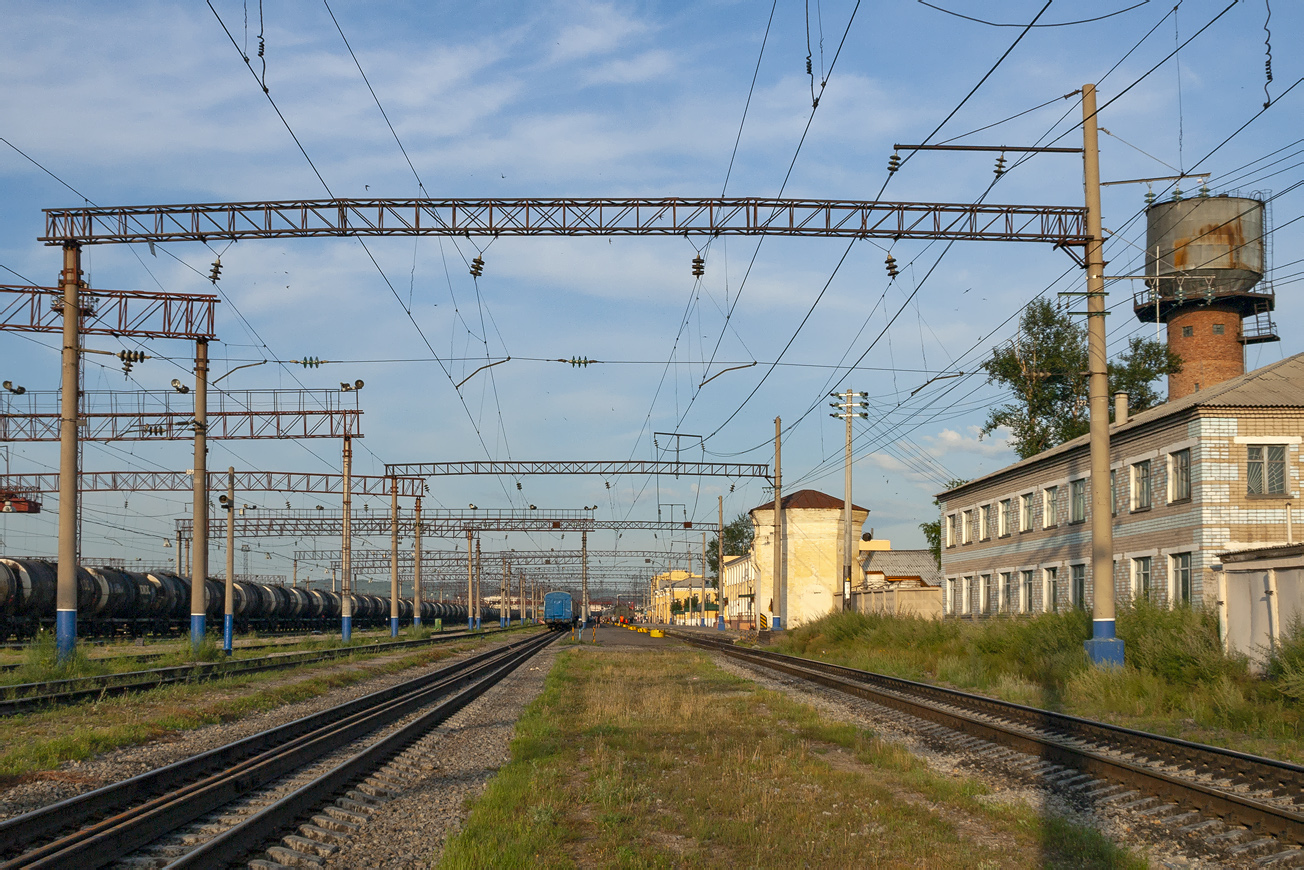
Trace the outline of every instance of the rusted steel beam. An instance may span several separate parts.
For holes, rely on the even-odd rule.
[[[490,474],[516,476],[566,474],[589,474],[606,476],[631,475],[649,475],[751,477],[769,479],[769,465],[762,464],[657,461],[464,461],[435,463],[395,463],[386,465],[387,473],[426,477],[437,476]]]
[[[215,340],[215,306],[220,300],[214,295],[137,291],[94,290],[87,288],[81,291],[82,315],[80,330],[82,334],[109,335],[126,338],[166,338]],[[60,332],[62,328],[62,289],[23,285],[0,285],[0,330],[36,332]]]
[[[694,528],[692,521],[654,521],[587,519],[549,519],[522,515],[512,518],[465,517],[430,520],[423,515],[422,530],[425,537],[460,537],[468,531],[493,532],[514,532],[622,530],[638,529],[668,532]],[[342,529],[341,511],[259,511],[235,518],[236,534],[242,537],[280,537],[339,536]],[[355,511],[351,517],[352,534],[357,535],[387,535],[391,528],[389,515],[360,513]],[[193,531],[193,520],[188,517],[175,520],[175,528],[183,539],[189,539]],[[215,517],[209,520],[209,536],[225,534],[225,518]],[[414,521],[410,514],[399,518],[399,532],[406,536],[414,533]]]
[[[95,472],[83,471],[79,478],[79,492],[109,492],[192,491],[194,477],[182,472],[121,471]],[[343,475],[288,472],[236,472],[235,487],[239,492],[284,492],[326,494],[340,494],[343,488]],[[422,478],[358,475],[351,475],[353,495],[389,496],[393,480],[397,480],[400,497],[415,497],[423,494],[425,483]],[[0,492],[8,489],[29,492],[58,492],[58,473],[0,475]],[[209,491],[225,490],[227,482],[227,472],[209,472]]]
[[[52,245],[266,238],[365,236],[544,235],[776,235],[866,238],[905,238],[1045,242],[1061,246],[1085,244],[1085,210],[1079,207],[969,203],[909,203],[800,199],[747,198],[429,199],[347,199],[46,209],[46,232],[39,240]]]

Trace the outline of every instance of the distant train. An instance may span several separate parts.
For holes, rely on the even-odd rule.
[[[90,637],[133,636],[178,634],[190,628],[191,580],[167,571],[135,572],[120,568],[81,566],[76,571],[78,635]],[[338,627],[343,595],[332,591],[235,581],[233,585],[233,609],[237,631],[329,630]],[[0,639],[32,637],[42,626],[49,628],[54,624],[58,566],[53,561],[0,558]],[[353,624],[356,628],[388,626],[391,610],[389,597],[355,594],[351,595]],[[441,618],[446,626],[456,627],[467,619],[467,605],[422,600],[421,617],[425,625]],[[209,578],[204,583],[205,610],[211,624],[221,625],[225,599],[225,580]],[[413,614],[412,599],[400,599],[400,621],[410,624]],[[482,624],[491,625],[499,620],[498,608],[486,607],[482,609]]]
[[[578,622],[575,611],[573,596],[569,592],[553,591],[546,594],[544,598],[544,623],[555,631],[570,631]]]

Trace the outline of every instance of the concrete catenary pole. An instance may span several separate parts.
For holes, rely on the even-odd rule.
[[[842,590],[842,607],[844,611],[851,609],[852,585],[853,539],[852,520],[853,512],[852,493],[853,487],[852,454],[852,405],[854,394],[849,388],[845,395],[845,405],[843,409],[845,418],[844,499],[843,519],[844,523],[844,548]]]
[[[208,340],[199,338],[196,343],[194,406],[194,455],[193,540],[191,586],[191,645],[197,650],[205,638],[205,587],[208,571],[208,498],[206,461],[207,393],[208,371]]]
[[[351,524],[351,461],[352,455],[351,436],[345,435],[343,439],[343,457],[342,461],[343,479],[341,571],[342,576],[341,607],[341,628],[343,642],[351,641],[352,616]]]
[[[234,579],[234,525],[235,511],[234,484],[235,480],[233,467],[228,467],[228,483],[226,497],[226,547],[224,597],[223,642],[224,653],[229,656],[233,653],[234,601],[233,583]],[[297,559],[295,572],[297,576]]]
[[[422,548],[421,497],[417,496],[415,500],[414,511],[414,577],[413,600],[413,628],[420,628],[422,621],[421,609],[422,605],[422,572],[421,568]]]
[[[718,532],[717,541],[718,545],[717,596],[717,629],[723,631],[725,627],[725,615],[724,608],[725,604],[724,589],[724,576],[723,511],[723,496],[718,496]]]
[[[483,597],[482,578],[481,541],[477,535],[475,543],[475,598],[474,611],[475,617],[474,628],[479,631],[482,626],[482,614],[481,605]]]
[[[1086,644],[1087,652],[1095,664],[1102,666],[1122,666],[1124,658],[1123,642],[1115,635],[1115,597],[1110,492],[1109,401],[1106,341],[1104,271],[1096,95],[1094,84],[1085,84],[1083,90],[1084,172],[1087,232],[1086,250],[1090,418],[1089,427],[1092,533],[1093,630],[1091,639]]]
[[[524,600],[525,584],[524,574],[522,571],[518,576],[518,594],[517,596],[518,614],[521,626],[525,625],[525,598]]]
[[[702,543],[701,561],[702,567],[701,583],[702,593],[700,606],[701,610],[699,625],[706,627],[707,581],[707,560],[706,537],[704,530],[701,537]]]
[[[582,561],[581,565],[582,573],[582,604],[581,629],[587,627],[589,615],[589,597],[587,563],[587,531],[582,531]]]
[[[63,330],[61,380],[58,554],[56,600],[56,648],[59,661],[67,661],[75,651],[77,622],[78,488],[79,475],[78,444],[80,349],[81,286],[80,245],[68,244],[63,247],[63,267],[60,278],[63,295]]]
[[[499,593],[500,605],[499,609],[500,615],[500,628],[505,628],[509,624],[510,610],[510,602],[509,598],[510,580],[509,568],[505,554],[502,554],[502,571],[500,576]]]
[[[781,417],[775,417],[775,451],[772,562],[772,588],[770,629],[782,630],[785,618],[782,561],[782,542],[781,457]]]
[[[397,485],[397,477],[391,477],[391,562],[390,566],[391,582],[391,608],[390,619],[391,637],[397,637],[399,632],[399,602],[400,598],[398,568],[398,529],[399,515]]]

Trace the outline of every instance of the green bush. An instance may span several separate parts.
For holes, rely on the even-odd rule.
[[[1117,633],[1124,641],[1127,666],[1159,677],[1168,684],[1187,688],[1199,685],[1212,685],[1223,677],[1234,678],[1245,674],[1244,662],[1226,655],[1219,637],[1216,614],[1205,611],[1196,611],[1186,605],[1170,609],[1145,601],[1139,601],[1119,610],[1117,622]]]
[[[1282,635],[1268,657],[1266,675],[1280,694],[1290,701],[1299,704],[1304,704],[1304,622],[1297,617]]]

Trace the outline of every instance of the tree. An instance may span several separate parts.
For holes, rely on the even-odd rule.
[[[932,502],[939,511],[939,516],[930,522],[920,523],[919,527],[924,534],[930,551],[939,569],[941,568],[941,538],[940,501],[935,498]],[[946,491],[966,484],[968,479],[952,478],[945,485]]]
[[[1026,458],[1086,433],[1089,427],[1087,331],[1066,312],[1060,312],[1046,299],[1032,301],[1020,319],[1018,338],[993,349],[991,357],[982,364],[990,382],[1005,387],[1013,394],[1014,401],[991,410],[981,434],[986,435],[1003,426],[1011,431],[1011,444],[1019,458]],[[1108,365],[1110,392],[1128,391],[1130,408],[1139,412],[1164,400],[1152,382],[1164,375],[1176,373],[1181,367],[1180,359],[1161,342],[1132,336],[1127,349]]]
[[[726,556],[736,556],[749,552],[754,538],[754,530],[749,513],[743,513],[724,526],[723,533],[724,549]],[[707,548],[707,564],[714,584],[718,589],[720,572],[719,557],[719,534],[711,538]]]

